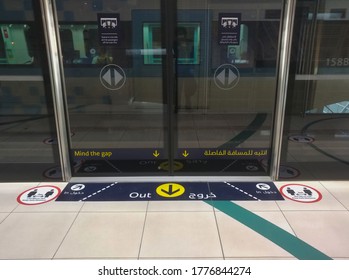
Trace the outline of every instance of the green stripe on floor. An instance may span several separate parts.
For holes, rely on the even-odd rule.
[[[282,248],[297,258],[301,260],[331,260],[331,258],[305,242],[295,236],[273,224],[268,221],[230,201],[204,201],[207,203],[226,214],[240,222],[263,236]]]

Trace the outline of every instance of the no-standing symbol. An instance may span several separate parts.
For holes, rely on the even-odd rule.
[[[24,205],[37,205],[49,202],[57,198],[61,192],[61,191],[58,187],[49,185],[44,185],[46,186],[40,186],[29,189],[21,193],[17,198],[17,202]]]
[[[223,64],[217,68],[214,74],[214,79],[215,85],[219,88],[224,90],[228,90],[233,88],[238,84],[240,77],[240,75],[239,71],[234,65],[230,64]]]
[[[317,190],[316,189],[306,185],[298,184],[289,184],[282,186],[280,189],[280,193],[285,197],[293,201],[304,203],[312,203],[320,201],[322,198],[322,194]]]
[[[126,81],[126,75],[124,71],[120,66],[113,64],[109,64],[105,66],[104,66],[100,72],[100,80],[103,86],[108,89],[111,90],[117,90],[121,89],[124,85]]]

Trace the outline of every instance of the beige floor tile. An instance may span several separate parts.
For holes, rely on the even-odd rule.
[[[345,258],[349,257],[349,211],[285,211],[284,214],[298,237],[319,250],[331,257],[340,257]]]
[[[163,261],[170,260],[175,260],[179,262],[184,261],[203,261],[199,264],[203,266],[205,261],[211,261],[211,265],[212,265],[212,261],[216,260],[220,261],[225,259],[222,257],[217,258],[215,257],[194,257],[196,258],[190,257],[175,257],[169,258],[165,257],[161,257],[153,258],[155,257],[147,258],[140,257],[139,260],[159,260]]]
[[[345,207],[337,200],[333,196],[327,189],[322,186],[320,182],[312,181],[298,181],[296,182],[275,182],[275,184],[279,190],[282,186],[290,184],[299,184],[307,186],[314,188],[322,194],[322,198],[320,201],[312,203],[304,203],[291,200],[287,198],[283,201],[276,201],[281,210],[301,210],[305,211],[320,210],[345,210]]]
[[[17,198],[22,192],[26,190],[34,187],[38,185],[38,183],[1,183],[0,186],[0,212],[10,212],[14,210],[18,205]]]
[[[4,219],[10,214],[8,213],[0,213],[0,223],[4,221]]]
[[[270,241],[217,210],[213,212],[212,207],[201,201],[99,202],[50,202],[42,205],[28,206],[18,204],[16,200],[19,194],[38,185],[38,183],[0,183],[0,259],[32,259],[59,258],[96,259],[100,258],[121,259],[194,259],[281,259],[294,259],[294,257]],[[276,182],[277,187],[292,183],[308,185],[322,192],[323,200],[317,203],[305,204],[289,200],[281,201],[234,201],[240,206],[261,216],[291,233],[295,232],[299,238],[335,259],[349,259],[349,185],[348,181],[298,182]],[[67,183],[51,183],[43,182],[39,185],[54,185],[63,189]],[[224,251],[224,257],[221,249],[218,234],[220,234]],[[143,240],[142,238],[144,220],[147,215]],[[213,216],[217,215],[219,233]],[[75,223],[70,227],[79,211],[81,211]],[[281,207],[287,219],[280,212]],[[64,237],[69,230],[69,234]]]
[[[112,202],[103,201],[99,202],[85,202],[81,210],[81,212],[145,212],[147,209],[148,202],[146,201],[118,201]]]
[[[244,257],[240,257],[238,258],[225,258],[225,260],[287,260],[285,261],[292,260],[299,260],[295,257],[250,257],[246,258]]]
[[[224,258],[246,258],[255,257],[267,258],[294,257],[276,244],[257,233],[251,229],[225,214],[220,212],[219,211],[216,215],[224,253]],[[269,221],[278,226],[285,229],[290,232],[292,231],[286,221],[281,212],[259,212],[258,214]]]
[[[213,210],[212,206],[211,206],[206,203],[202,201],[150,201],[149,204],[148,211],[153,212],[195,212],[193,211],[200,212],[212,212]]]
[[[280,209],[276,203],[275,201],[234,201],[234,203],[250,211],[279,211]]]
[[[347,181],[322,181],[321,183],[330,193],[348,209],[349,209],[349,182]]]
[[[72,223],[76,215],[72,213],[12,213],[4,222],[0,224],[0,259],[51,259],[59,246]]]
[[[145,213],[80,213],[57,253],[55,258],[137,258],[139,251],[145,216]]]
[[[50,201],[48,202],[43,204],[35,205],[21,205],[21,204],[13,211],[16,213],[25,213],[46,212],[79,212],[83,205],[83,203],[79,202],[62,202]]]
[[[144,232],[140,256],[142,258],[198,258],[196,257],[218,258],[222,257],[222,253],[217,230],[216,224],[213,213],[205,212],[168,212],[164,213],[154,212],[148,212]]]

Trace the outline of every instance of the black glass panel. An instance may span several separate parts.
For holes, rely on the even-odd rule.
[[[52,95],[50,87],[49,73],[44,42],[43,26],[41,20],[42,16],[38,6],[38,1],[19,1],[3,0],[0,5],[0,157],[1,181],[36,181],[61,180],[61,172],[58,153],[56,130],[53,109]]]
[[[332,180],[348,179],[349,155],[349,94],[348,90],[349,58],[349,20],[346,12],[349,7],[348,1],[298,1],[292,49],[292,61],[287,102],[287,110],[283,141],[282,159],[280,171],[280,179],[296,180],[300,179],[311,180]]]

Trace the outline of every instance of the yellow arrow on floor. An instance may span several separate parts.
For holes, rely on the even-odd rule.
[[[156,188],[156,193],[160,196],[167,198],[171,198],[181,196],[185,191],[184,185],[183,187],[182,185],[175,183],[164,183]]]

